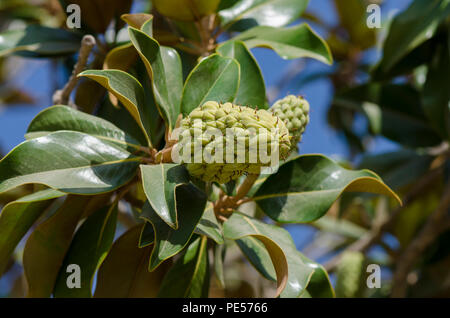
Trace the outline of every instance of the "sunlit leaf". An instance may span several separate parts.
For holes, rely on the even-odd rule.
[[[254,57],[245,45],[245,44],[239,41],[229,41],[222,45],[217,50],[218,53],[226,57],[234,58],[240,65],[240,83],[238,92],[235,98],[234,103],[239,105],[243,105],[255,108],[263,109],[267,108],[265,84],[261,71]]]
[[[148,73],[152,81],[153,91],[157,104],[161,109],[170,127],[174,128],[180,109],[180,104],[183,85],[181,62],[179,55],[174,49],[162,46],[155,40],[143,32],[134,28],[130,27],[129,34],[132,42],[144,63]]]
[[[278,28],[262,26],[256,27],[240,34],[232,39],[243,41],[249,48],[262,47],[271,49],[278,53],[283,59],[294,59],[306,57],[315,59],[327,64],[332,64],[333,60],[329,47],[323,39],[319,36],[306,24],[302,24],[287,28]]]
[[[75,131],[92,135],[100,139],[122,143],[125,145],[129,145],[130,151],[135,151],[139,146],[139,142],[111,123],[98,117],[81,112],[67,106],[57,105],[45,109],[36,116],[29,125],[27,131],[26,138],[29,139],[47,135],[52,132],[62,130]]]
[[[367,192],[386,195],[400,201],[397,195],[389,189],[376,174],[367,170],[354,171],[343,168],[333,161],[321,155],[304,155],[281,166],[278,173],[271,175],[258,190],[253,198],[264,212],[273,219],[280,222],[295,223],[311,222],[323,216],[340,195],[345,191],[350,192]]]
[[[175,164],[162,164],[158,165],[142,165],[140,166],[143,185],[144,190],[148,200],[155,212],[170,226],[175,229],[178,229],[176,202],[175,194],[176,192],[176,188],[181,184],[185,184],[189,183],[189,174],[184,166]]]
[[[77,132],[62,131],[26,141],[15,148],[0,161],[0,192],[4,192],[23,184],[32,183],[42,184],[67,193],[82,194],[97,194],[112,191],[128,182],[135,174],[140,161],[140,157],[135,157],[130,153],[123,146],[113,142],[99,139],[90,135]]]
[[[233,27],[236,30],[244,30],[259,25],[277,27],[285,26],[294,21],[301,15],[306,8],[309,0],[241,0],[239,1],[235,1],[233,6],[220,11],[219,15],[225,28]]]
[[[206,236],[214,240],[218,244],[223,244],[224,242],[223,235],[223,231],[214,213],[214,209],[211,203],[206,209],[195,230],[195,233]]]
[[[213,54],[200,62],[192,71],[186,80],[183,92],[181,108],[183,114],[188,115],[194,109],[207,101],[227,102],[231,102],[235,99],[239,86],[240,68],[238,62],[234,59],[223,57],[217,54]]]
[[[94,80],[104,87],[120,101],[129,112],[146,134],[149,145],[151,144],[148,134],[150,130],[149,124],[150,120],[148,117],[148,111],[145,107],[145,95],[141,84],[131,75],[122,71],[116,70],[88,70],[79,74],[79,76],[84,76]]]

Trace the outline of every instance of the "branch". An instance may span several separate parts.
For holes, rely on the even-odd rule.
[[[215,203],[215,210],[216,214],[220,212],[221,213],[229,214],[239,205],[247,201],[243,200],[243,199],[248,193],[258,178],[260,174],[249,174],[243,182],[238,188],[235,196],[229,196],[225,195],[221,196],[219,200]]]
[[[85,68],[87,64],[89,56],[92,50],[96,44],[95,38],[91,35],[85,35],[82,39],[77,63],[75,65],[71,76],[66,84],[62,89],[55,92],[53,96],[53,103],[67,105],[69,101],[70,96],[78,81],[77,75],[82,72]]]
[[[394,225],[399,214],[417,198],[423,194],[429,186],[433,183],[442,175],[443,167],[439,167],[429,172],[417,182],[411,191],[405,196],[403,205],[394,210],[385,221],[375,225],[368,234],[360,238],[360,239],[349,246],[342,252],[327,263],[324,266],[327,271],[331,271],[336,267],[340,260],[342,255],[347,251],[353,251],[364,252],[373,245],[380,241],[382,235]]]
[[[405,297],[407,292],[407,277],[417,260],[423,253],[429,245],[431,245],[435,240],[445,229],[446,219],[450,205],[450,186],[447,187],[438,207],[428,219],[425,225],[419,234],[408,246],[400,257],[398,263],[393,279],[393,284],[391,297],[397,298],[400,297]]]

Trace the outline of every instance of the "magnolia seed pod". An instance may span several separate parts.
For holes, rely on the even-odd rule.
[[[187,164],[187,169],[191,175],[204,181],[211,182],[225,183],[236,179],[245,174],[258,174],[262,167],[273,165],[272,159],[276,157],[277,162],[281,159],[285,159],[290,152],[291,146],[288,130],[283,121],[273,114],[266,110],[256,110],[248,107],[235,105],[231,103],[220,104],[214,101],[210,101],[195,109],[185,118],[181,120],[177,148],[179,152],[180,162]]]
[[[301,140],[303,134],[309,121],[309,114],[310,106],[307,100],[300,96],[289,95],[284,98],[276,101],[270,109],[270,113],[271,112],[278,117],[285,123],[291,137],[292,150],[296,149],[298,144]]]

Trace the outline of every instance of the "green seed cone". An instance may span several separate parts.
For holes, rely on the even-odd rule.
[[[284,98],[276,101],[270,109],[271,112],[278,117],[285,123],[291,137],[292,150],[297,149],[297,145],[301,140],[302,135],[304,132],[306,127],[309,122],[309,114],[310,106],[307,100],[302,97],[298,97],[293,95],[289,95]]]
[[[258,174],[263,166],[269,166],[271,162],[263,162],[258,154],[262,151],[270,158],[272,146],[278,151],[278,159],[283,159],[289,154],[291,147],[289,133],[284,123],[273,114],[265,110],[256,110],[248,107],[235,105],[230,103],[222,104],[210,101],[194,110],[185,118],[181,121],[177,147],[182,162],[187,163],[187,169],[191,175],[207,182],[217,182],[222,184],[236,179],[245,174]],[[235,150],[230,152],[226,148]]]
[[[364,256],[361,252],[346,252],[342,257],[337,267],[336,274],[337,278],[336,283],[336,287],[335,289],[337,297],[346,298],[357,297],[361,286],[362,276],[363,272]]]

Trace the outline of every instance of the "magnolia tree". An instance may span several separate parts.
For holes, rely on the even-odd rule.
[[[270,107],[261,71],[250,49],[262,46],[275,51],[284,59],[311,58],[330,65],[334,62],[327,44],[306,24],[284,27],[297,19],[305,9],[308,1],[202,1],[154,1],[152,13],[127,14],[131,1],[113,1],[105,5],[102,22],[83,1],[69,1],[81,5],[82,28],[74,31],[35,25],[3,35],[2,52],[38,57],[70,55],[81,45],[72,76],[67,84],[54,95],[54,105],[40,112],[29,125],[25,140],[0,161],[0,193],[7,193],[27,189],[27,194],[5,205],[0,216],[0,274],[7,270],[16,246],[27,235],[23,253],[23,265],[29,297],[200,297],[230,295],[234,283],[227,271],[234,270],[239,281],[246,272],[236,268],[237,255],[242,253],[267,282],[267,290],[275,297],[331,297],[335,295],[325,268],[300,253],[283,224],[313,222],[324,216],[336,200],[345,192],[368,192],[398,198],[375,173],[368,170],[350,170],[322,155],[298,155],[298,145],[308,123],[311,105],[301,96],[287,96]],[[118,15],[113,32],[102,36],[113,18]],[[235,296],[248,295],[239,289]]]

